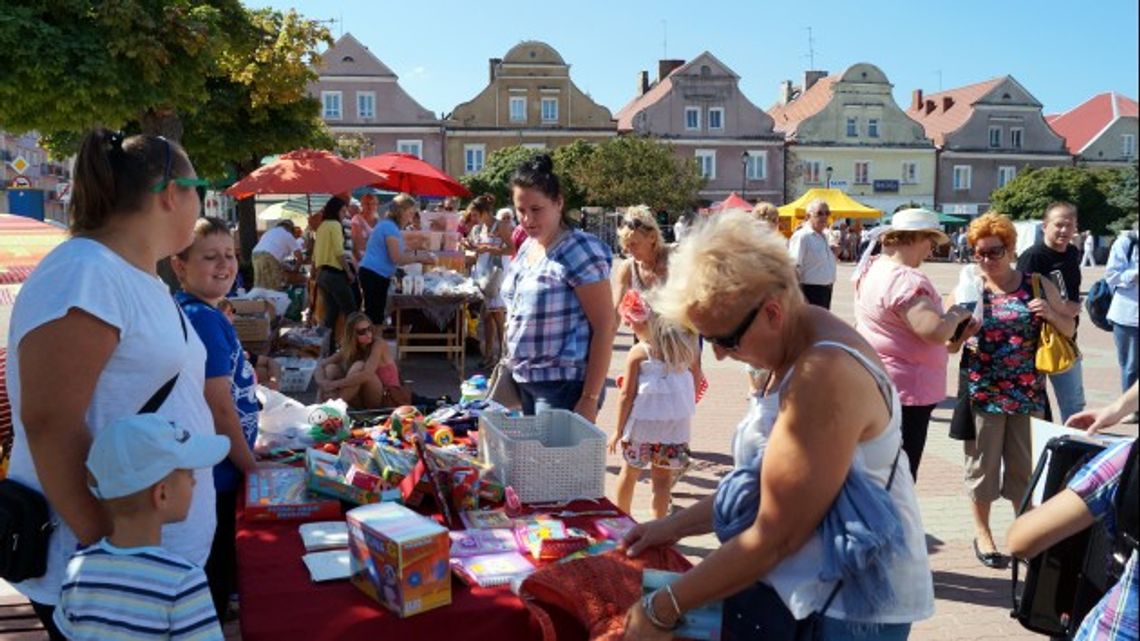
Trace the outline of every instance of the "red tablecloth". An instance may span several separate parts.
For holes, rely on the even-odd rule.
[[[444,639],[451,641],[494,639],[541,639],[541,634],[524,605],[507,587],[487,588],[469,587],[454,578],[452,584],[452,601],[450,605],[402,619],[366,596],[348,581],[313,583],[301,559],[304,551],[298,530],[299,522],[244,522],[239,517],[237,533],[240,603],[240,624],[243,641],[294,639],[319,640]],[[560,639],[585,638],[584,630],[567,617],[556,620]],[[571,503],[570,510],[617,510],[609,501]],[[573,526],[591,530],[592,516],[566,520]]]

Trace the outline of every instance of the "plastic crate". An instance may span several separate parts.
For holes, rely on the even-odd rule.
[[[279,386],[281,392],[302,392],[308,389],[318,362],[314,359],[291,357],[278,357],[277,360],[282,370]]]
[[[532,416],[513,417],[502,413],[487,413],[480,416],[479,449],[481,461],[493,467],[494,473],[502,483],[512,487],[523,503],[549,502],[599,498],[604,496],[606,437],[603,431],[577,414],[564,410],[551,410]]]

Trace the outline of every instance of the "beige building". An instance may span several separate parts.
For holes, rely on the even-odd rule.
[[[570,67],[553,47],[539,41],[525,41],[510,49],[502,59],[489,59],[489,84],[473,99],[457,106],[445,121],[447,133],[445,171],[455,177],[480,171],[490,154],[498,149],[518,145],[552,149],[580,139],[590,142],[599,142],[616,135],[616,125],[611,112],[581,91],[570,78]]]
[[[309,93],[320,101],[322,118],[333,135],[363,135],[370,143],[362,152],[364,156],[396,151],[412,154],[438,167],[443,165],[443,129],[441,121],[430,111],[422,106],[400,87],[397,75],[349,33],[345,34],[323,53],[316,69],[319,74],[318,80],[310,84]]]

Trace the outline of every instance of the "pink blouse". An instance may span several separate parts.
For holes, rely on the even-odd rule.
[[[856,287],[855,312],[858,332],[875,348],[898,392],[903,405],[918,406],[938,403],[946,397],[946,372],[948,353],[944,345],[925,341],[914,332],[905,318],[904,312],[914,300],[923,297],[929,298],[941,314],[942,302],[933,283],[920,270],[896,263],[884,257],[876,257]]]

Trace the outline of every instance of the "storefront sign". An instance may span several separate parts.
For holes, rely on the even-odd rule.
[[[979,204],[955,204],[945,203],[942,208],[944,213],[955,214],[976,215],[979,211]]]
[[[886,192],[897,193],[899,190],[899,180],[873,180],[873,192]]]

